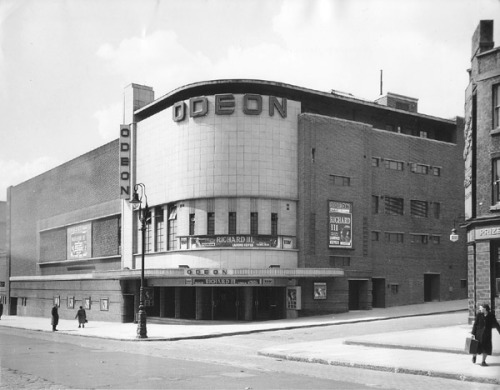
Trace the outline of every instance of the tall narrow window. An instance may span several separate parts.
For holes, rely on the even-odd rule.
[[[435,219],[439,219],[440,217],[440,203],[438,202],[434,202],[432,203],[433,211],[433,215]]]
[[[171,207],[169,211],[168,230],[168,250],[177,250],[178,247],[177,242],[177,209],[174,205],[173,207]]]
[[[494,159],[492,163],[493,173],[493,184],[492,182],[493,195],[492,204],[496,204],[500,203],[500,158],[498,159]]]
[[[379,196],[373,195],[372,198],[372,214],[378,214],[379,212]]]
[[[256,212],[251,212],[250,215],[250,234],[253,235],[257,235],[258,233],[258,213]]]
[[[160,206],[155,209],[155,247],[157,252],[165,250],[165,225],[164,221],[163,210]]]
[[[121,236],[122,230],[122,221],[120,216],[118,219],[118,237],[117,235],[118,241],[118,254],[121,254],[121,246],[122,234]]]
[[[208,212],[207,215],[207,235],[214,235],[215,233],[215,213],[213,212]]]
[[[493,86],[493,128],[495,129],[500,127],[500,84],[498,84]]]
[[[278,214],[276,213],[271,213],[271,235],[273,236],[277,236],[278,234]]]
[[[153,252],[153,224],[151,223],[151,219],[149,219],[149,223],[146,223],[146,253]]]
[[[195,233],[195,214],[190,214],[189,217],[189,235],[194,235]]]
[[[236,220],[237,222],[236,216],[236,212],[229,212],[228,221],[228,234],[236,234]]]

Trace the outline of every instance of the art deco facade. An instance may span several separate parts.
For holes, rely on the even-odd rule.
[[[9,189],[7,207],[7,260],[10,274],[5,276],[10,314],[46,316],[54,300],[60,304],[60,316],[72,319],[75,307],[85,305],[95,320],[132,321],[137,310],[142,246],[136,214],[129,203],[135,183],[144,183],[150,213],[145,242],[145,275],[147,290],[147,313],[149,317],[168,318],[255,320],[293,317],[434,301],[466,298],[467,273],[465,236],[452,243],[448,235],[463,208],[463,121],[438,118],[418,113],[418,100],[390,93],[373,102],[335,91],[323,92],[275,82],[255,80],[221,80],[195,83],[177,89],[155,100],[152,88],[133,84],[125,89],[124,124],[116,126],[119,139]]]

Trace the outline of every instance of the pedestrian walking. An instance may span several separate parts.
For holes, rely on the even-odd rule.
[[[54,305],[51,311],[51,319],[52,331],[57,331],[56,327],[57,327],[59,319],[59,317],[57,305]]]
[[[0,320],[1,318],[1,317],[3,313],[3,304],[4,303],[0,302]]]
[[[486,357],[492,354],[492,329],[496,328],[500,335],[500,325],[497,320],[494,313],[491,310],[488,304],[482,304],[479,308],[479,313],[476,315],[472,330],[471,332],[479,343],[477,353],[473,355],[472,362],[476,363],[477,354],[478,354],[482,354],[482,361],[481,366],[489,366],[486,362]]]
[[[87,321],[86,318],[86,313],[82,306],[80,306],[75,317],[75,319],[78,318],[78,324],[79,329],[80,327],[84,328]]]

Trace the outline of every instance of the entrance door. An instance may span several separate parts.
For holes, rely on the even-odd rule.
[[[16,297],[11,297],[10,299],[9,312],[10,310],[9,315],[17,315],[17,304],[18,298]]]
[[[372,307],[375,308],[385,308],[385,291],[386,291],[385,287],[386,281],[385,283],[385,278],[373,278],[372,281]]]
[[[132,294],[124,294],[123,296],[122,317],[122,323],[126,323],[133,322],[134,320],[134,295]]]
[[[213,290],[214,313],[213,318],[215,320],[237,320],[237,288],[223,287],[214,287]]]
[[[424,301],[427,302],[440,301],[440,274],[424,274]]]
[[[368,279],[364,280],[349,280],[349,310],[368,310],[371,302],[368,301]]]
[[[254,302],[254,320],[265,320],[280,319],[284,317],[284,295],[285,293],[284,288],[276,287],[255,287],[253,292]]]

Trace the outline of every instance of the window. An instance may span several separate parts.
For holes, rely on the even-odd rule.
[[[397,284],[390,284],[391,292],[391,293],[396,294],[399,292],[399,285]]]
[[[165,225],[164,221],[163,210],[160,206],[155,209],[155,247],[157,252],[165,250]]]
[[[411,243],[420,244],[427,244],[428,242],[428,235],[424,234],[410,234],[411,239]]]
[[[416,163],[411,163],[411,172],[419,174],[428,174],[429,170],[429,166],[427,165],[420,164]]]
[[[436,235],[431,235],[430,238],[431,243],[436,244],[440,244],[441,238],[440,236]]]
[[[214,235],[215,233],[215,213],[213,212],[208,212],[207,215],[207,235]]]
[[[432,170],[432,174],[435,176],[441,176],[441,168],[439,167],[432,167],[431,170]]]
[[[396,131],[395,130],[395,126],[390,124],[387,124],[385,127],[386,130],[392,132]]]
[[[500,203],[500,158],[498,159],[494,159],[493,162],[493,186],[492,184],[493,191],[493,195],[492,204],[496,204]]]
[[[404,202],[403,198],[398,198],[386,196],[385,199],[385,214],[392,215],[403,215],[404,213]]]
[[[390,242],[399,243],[403,243],[404,241],[404,235],[403,233],[389,232],[385,232],[385,241]]]
[[[236,212],[229,212],[228,221],[228,234],[236,234]]]
[[[439,219],[440,217],[440,203],[438,202],[433,202],[432,205],[433,211],[433,215],[435,219]]]
[[[380,163],[380,158],[376,157],[372,157],[371,162],[372,167],[379,167]]]
[[[340,256],[330,256],[330,265],[334,267],[349,267],[350,265],[350,257]]]
[[[172,206],[174,207],[170,207],[169,213],[168,228],[168,250],[175,250],[178,248],[177,241],[177,210],[176,206]]]
[[[372,214],[378,214],[379,212],[379,196],[373,195],[372,196]]]
[[[250,215],[250,234],[253,235],[257,235],[258,233],[258,213],[256,212],[251,212]]]
[[[195,233],[195,214],[189,214],[189,235],[194,235]]]
[[[427,218],[429,209],[428,202],[426,201],[415,200],[411,200],[410,203],[410,210],[411,216],[413,216]]]
[[[500,126],[500,84],[498,84],[493,86],[493,129],[499,128]]]
[[[420,133],[420,137],[423,138],[428,138],[428,134],[427,131],[425,131],[421,130]]]
[[[371,234],[371,240],[374,241],[379,241],[380,239],[380,232],[378,231],[372,231]]]
[[[149,216],[146,223],[145,242],[145,252],[148,253],[153,252],[154,248],[153,249],[154,230],[152,222],[151,224],[151,219]]]
[[[460,287],[463,288],[467,288],[467,280],[465,279],[461,279],[460,282]]]
[[[350,178],[345,176],[334,175],[330,175],[330,179],[332,184],[338,186],[350,186]]]
[[[390,160],[385,159],[385,165],[386,169],[396,170],[403,171],[404,165],[404,163],[400,161]]]
[[[271,213],[271,235],[273,236],[277,236],[278,234],[278,214],[276,213]]]

